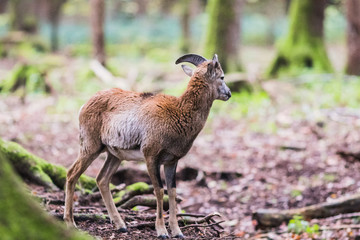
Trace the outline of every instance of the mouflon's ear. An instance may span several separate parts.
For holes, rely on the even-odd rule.
[[[186,65],[181,65],[182,68],[186,75],[189,75],[187,76],[192,77],[193,73],[193,69],[190,67]]]
[[[214,54],[213,59],[211,60],[218,62],[218,58],[217,54]]]

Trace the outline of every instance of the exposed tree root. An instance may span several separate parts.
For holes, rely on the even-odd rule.
[[[64,189],[66,178],[66,168],[62,166],[52,164],[32,154],[26,150],[18,144],[14,142],[6,141],[0,139],[0,152],[7,158],[14,168],[22,178],[28,180],[32,182],[53,190]],[[83,175],[79,178],[79,184],[81,188],[87,191],[90,191],[96,187],[96,182],[93,178]]]
[[[114,195],[114,201],[116,206],[121,206],[133,198],[138,195],[152,194],[154,190],[154,188],[150,185],[147,184],[143,182],[137,182],[139,183],[135,183],[128,186],[123,190]]]

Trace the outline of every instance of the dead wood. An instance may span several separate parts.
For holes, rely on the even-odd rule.
[[[356,212],[360,211],[360,194],[357,194],[347,197],[340,198],[333,201],[318,204],[296,209],[283,210],[273,209],[260,209],[253,213],[253,219],[258,222],[257,228],[275,227],[280,226],[283,222],[287,222],[286,223],[296,215],[301,215],[305,219],[324,218],[344,213]]]
[[[225,222],[223,221],[216,222],[216,221],[212,219],[215,217],[220,217],[222,216],[218,213],[212,213],[208,215],[199,219],[194,216],[202,216],[204,215],[196,214],[177,214],[178,218],[179,217],[191,216],[191,218],[185,218],[187,219],[182,218],[178,220],[179,225],[183,228],[194,227],[211,227],[216,225],[217,226],[221,228],[222,228],[219,224]],[[146,227],[156,228],[155,227],[155,223],[156,222],[153,221],[149,222],[145,222],[129,226],[131,228],[136,228],[140,229]],[[151,220],[155,220],[155,216],[154,218]],[[203,223],[208,223],[206,224],[201,224]]]
[[[156,208],[157,204],[156,203],[156,197],[152,195],[139,195],[133,197],[121,205],[120,206],[121,208],[126,209],[131,209],[136,206],[145,206],[153,208]],[[166,210],[169,208],[169,201],[168,196],[165,196],[163,202],[165,211]],[[179,204],[182,200],[178,197],[176,199],[177,204],[178,202]]]
[[[226,221],[223,220],[221,221],[220,221],[208,224],[194,224],[186,225],[182,227],[181,228],[183,229],[193,227],[210,227],[221,224],[222,223]]]
[[[357,145],[353,145],[355,146],[350,146],[344,147],[338,150],[336,153],[337,154],[344,159],[351,162],[355,160],[358,161],[360,160],[360,155],[359,146]]]
[[[103,82],[110,85],[116,85],[121,88],[125,90],[130,90],[130,86],[128,84],[128,80],[123,78],[117,77],[116,77],[107,69],[97,60],[92,60],[90,63],[90,68],[99,79]]]

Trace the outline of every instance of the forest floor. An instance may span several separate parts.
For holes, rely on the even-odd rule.
[[[226,116],[217,115],[211,118],[204,130],[196,140],[189,154],[179,162],[177,193],[183,200],[179,205],[183,212],[207,215],[218,211],[222,216],[216,219],[226,221],[220,225],[225,229],[195,227],[182,229],[188,239],[230,239],[235,238],[252,239],[302,239],[311,238],[305,233],[297,235],[288,232],[285,224],[276,229],[256,230],[257,222],[252,219],[252,213],[259,209],[269,208],[284,209],[297,208],[327,201],[360,192],[360,161],[354,157],[343,157],[338,152],[360,149],[360,119],[358,115],[343,109],[334,109],[328,111],[320,122],[307,119],[294,119],[276,112],[277,128],[274,132],[256,132],[250,129],[248,120],[234,120]],[[77,113],[55,114],[52,109],[57,100],[53,97],[30,97],[23,103],[16,97],[2,97],[0,104],[0,136],[5,139],[18,142],[33,153],[51,162],[69,167],[76,158],[78,149]],[[91,220],[78,221],[79,228],[103,239],[149,239],[157,237],[154,228],[130,228],[130,233],[116,233],[109,221]],[[358,226],[359,217],[354,218],[336,219],[332,218],[311,220],[310,224],[317,224],[324,228],[311,237],[316,239],[359,239],[360,233],[356,228],[342,227],[350,224]],[[63,214],[64,192],[46,192],[40,187],[29,185],[33,195],[44,196],[50,201],[45,207],[52,213]],[[149,181],[146,175],[145,165],[126,162],[118,169],[137,168],[145,174],[136,174],[130,179],[123,179],[118,175],[114,176],[113,182],[129,184],[138,181]],[[91,202],[77,201],[74,213],[107,214],[102,202]],[[140,206],[136,211],[131,210],[123,211],[123,216],[134,216],[127,221],[128,226],[141,223],[143,219],[154,215],[154,210]],[[102,164],[104,156],[100,156],[85,173],[95,177]]]
[[[305,233],[296,234],[289,232],[286,223],[275,229],[257,230],[258,223],[252,219],[252,213],[260,209],[291,209],[334,200],[343,196],[348,196],[360,192],[360,130],[360,113],[354,109],[342,108],[313,109],[304,103],[309,96],[299,93],[297,105],[289,102],[289,95],[296,95],[299,90],[296,86],[287,91],[281,84],[273,86],[274,94],[270,93],[271,103],[261,109],[264,113],[258,113],[257,105],[249,105],[247,117],[243,118],[229,108],[224,111],[212,111],[209,120],[188,154],[179,161],[177,193],[183,200],[179,205],[181,212],[207,215],[217,212],[222,216],[215,220],[224,221],[221,225],[224,229],[217,227],[184,227],[183,232],[188,239],[348,239],[359,239],[360,217],[356,214],[351,217],[335,217],[308,220],[310,225],[318,224],[321,230],[312,235]],[[0,138],[17,142],[33,153],[53,163],[68,167],[75,161],[79,147],[78,140],[77,112],[83,101],[73,100],[71,95],[56,95],[50,96],[37,95],[27,96],[24,102],[17,97],[0,95]],[[151,239],[156,237],[156,231],[151,227],[131,228],[154,216],[154,210],[146,207],[139,207],[135,210],[120,210],[130,229],[129,233],[117,233],[108,220],[96,219],[83,219],[77,222],[78,227],[93,236],[105,239]],[[44,206],[51,214],[59,215],[63,214],[64,192],[47,192],[41,187],[29,184],[29,189],[33,194],[47,199]],[[118,171],[136,169],[140,171],[124,180],[119,173],[114,175],[113,184],[128,184],[139,181],[150,182],[144,164],[123,162]],[[82,201],[82,194],[78,192],[75,207],[75,213],[97,214],[107,214],[102,202]],[[102,166],[105,156],[101,155],[84,173],[94,178]],[[251,62],[266,61],[255,50],[253,54],[247,55]],[[60,83],[68,90],[73,88],[72,78]],[[319,98],[324,89],[318,88],[319,92],[312,95],[314,101],[326,100]],[[224,106],[232,101],[243,100],[246,106],[248,99],[234,97],[228,102],[219,104]],[[259,72],[258,64],[249,65],[246,69],[254,68],[253,72]],[[330,50],[330,57],[338,60],[342,54],[333,54]],[[299,118],[292,109],[301,109],[302,114]],[[355,153],[351,156],[345,156],[341,153]],[[72,72],[72,63],[66,70]]]

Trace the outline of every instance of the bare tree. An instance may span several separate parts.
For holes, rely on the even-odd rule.
[[[347,24],[348,22],[347,29],[347,64],[345,70],[347,74],[356,75],[360,75],[360,14],[359,16],[360,10],[360,0],[346,0],[346,8]]]
[[[92,34],[93,52],[93,57],[97,60],[103,65],[105,65],[106,58],[105,51],[104,29],[105,1],[103,0],[90,0],[91,13],[90,16]]]

